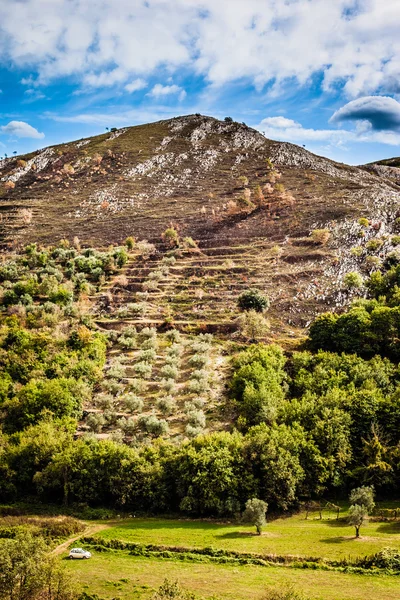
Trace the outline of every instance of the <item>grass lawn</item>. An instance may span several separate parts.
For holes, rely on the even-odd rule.
[[[320,520],[311,518],[305,521],[305,514],[301,513],[291,517],[277,519],[268,523],[262,536],[256,536],[252,526],[191,520],[177,520],[149,518],[143,519],[135,518],[122,521],[98,533],[98,537],[143,543],[151,543],[161,545],[195,547],[212,547],[239,551],[320,557],[332,559],[372,554],[384,547],[400,547],[400,522],[369,523],[361,529],[361,537],[358,541],[354,537],[354,529],[348,526],[345,520],[327,519]]]
[[[182,586],[203,596],[217,595],[228,600],[246,600],[261,599],[268,588],[281,588],[286,585],[292,585],[313,600],[400,600],[400,583],[397,576],[388,576],[353,575],[334,572],[306,570],[280,567],[239,566],[235,567],[216,564],[185,563],[167,559],[161,560],[130,556],[125,552],[105,553],[94,552],[91,561],[64,561],[72,577],[90,591],[108,599],[117,597],[126,600],[150,597],[153,589],[158,587],[166,578],[172,581],[178,581]]]

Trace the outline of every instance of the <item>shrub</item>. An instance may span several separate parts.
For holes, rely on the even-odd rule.
[[[331,232],[327,229],[316,229],[311,232],[311,237],[314,242],[321,245],[325,245],[329,240],[331,236]]]
[[[156,254],[156,247],[152,244],[145,241],[141,241],[136,244],[136,248],[141,256],[146,259],[150,257],[151,255]]]
[[[96,433],[99,433],[102,429],[105,424],[105,420],[104,416],[100,413],[90,413],[86,419],[86,423],[90,430]]]
[[[95,401],[95,405],[103,410],[109,410],[113,408],[114,404],[114,397],[110,394],[105,394],[103,393],[96,396]]]
[[[151,349],[147,349],[141,350],[138,354],[138,360],[151,363],[155,361],[157,356],[157,354],[154,348],[149,348]]]
[[[188,423],[194,427],[200,428],[204,428],[206,423],[205,413],[201,410],[192,410],[188,412],[187,412],[186,416]]]
[[[187,387],[189,393],[201,394],[205,394],[209,392],[210,388],[207,381],[205,380],[199,380],[193,379],[188,382]]]
[[[168,265],[166,266],[171,266],[175,265],[176,261],[176,257],[174,256],[164,256],[161,262],[163,264]]]
[[[134,237],[130,236],[125,239],[125,244],[128,249],[129,250],[133,250],[134,247],[136,242]]]
[[[350,290],[353,289],[359,289],[364,286],[363,285],[363,279],[361,275],[357,272],[349,272],[344,276],[343,281],[345,288]]]
[[[175,393],[177,389],[177,385],[174,379],[162,379],[161,384],[162,388],[166,390],[169,394],[171,394]]]
[[[136,423],[134,419],[130,418],[126,419],[127,418],[123,417],[119,419],[118,418],[117,425],[122,431],[125,435],[129,436],[133,436],[135,432],[136,428]]]
[[[394,236],[392,236],[391,241],[392,244],[395,245],[399,245],[400,243],[400,236],[396,235]]]
[[[381,262],[379,258],[375,256],[367,256],[365,260],[365,265],[368,270],[378,269],[381,264]]]
[[[136,374],[146,379],[150,377],[152,372],[152,365],[146,362],[142,361],[136,363],[133,367],[134,370]]]
[[[139,303],[128,303],[126,306],[129,315],[137,316],[141,316],[145,313],[146,309],[146,305],[143,301]]]
[[[369,220],[366,218],[361,218],[358,220],[358,224],[363,227],[369,227]]]
[[[176,402],[172,396],[166,396],[166,397],[159,399],[157,405],[159,409],[162,413],[163,415],[168,416],[172,414],[176,411],[176,406],[177,408]]]
[[[161,368],[161,375],[167,379],[174,379],[174,380],[178,378],[178,370],[175,366],[168,364]]]
[[[233,123],[233,118],[228,116],[224,118],[224,121],[227,123]]]
[[[110,365],[110,366],[107,372],[107,376],[117,380],[122,380],[125,376],[126,378],[126,367],[118,360],[114,360]]]
[[[185,429],[186,433],[186,435],[190,438],[194,438],[203,433],[203,428],[199,427],[196,427],[190,424],[187,424]]]
[[[257,312],[263,312],[268,309],[270,303],[269,299],[265,296],[261,294],[260,290],[247,290],[240,295],[238,299],[238,305],[239,309],[243,311],[254,310]]]
[[[257,341],[257,340],[265,337],[268,333],[270,326],[268,320],[263,317],[263,315],[253,310],[242,313],[238,320],[238,324],[240,333],[246,338],[250,340]]]
[[[189,413],[189,412],[201,409],[204,407],[205,403],[204,399],[198,397],[186,402],[185,403],[185,413]]]
[[[173,247],[178,247],[179,245],[179,235],[176,229],[172,227],[170,227],[166,229],[162,235],[162,237],[168,246]]]
[[[367,242],[366,247],[368,251],[374,252],[379,250],[383,245],[383,241],[379,238],[375,238]]]
[[[140,332],[140,337],[145,339],[150,338],[156,338],[157,336],[157,331],[155,328],[145,327]]]
[[[121,392],[123,391],[124,387],[124,385],[118,381],[113,379],[103,380],[102,386],[105,391],[108,392],[114,396],[116,396]]]
[[[208,355],[200,354],[197,353],[190,357],[189,361],[188,361],[190,365],[198,367],[203,367],[207,365],[209,361]]]
[[[360,257],[363,253],[364,251],[362,247],[360,246],[356,246],[352,248],[351,249],[351,254],[356,257]]]
[[[134,393],[143,393],[146,387],[145,383],[140,379],[135,378],[131,380],[130,381],[130,390]]]
[[[129,393],[127,394],[121,398],[121,400],[126,408],[129,412],[138,412],[138,413],[142,412],[143,408],[143,400],[133,393]]]
[[[158,419],[154,414],[149,416],[143,416],[139,417],[138,422],[138,426],[144,431],[156,437],[167,434],[169,430],[168,423],[162,419]]]

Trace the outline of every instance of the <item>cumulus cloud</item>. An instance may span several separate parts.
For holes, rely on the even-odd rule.
[[[10,62],[14,67],[32,70],[31,82],[45,83],[54,78],[70,76],[87,85],[128,85],[132,79],[165,70],[170,74],[183,69],[191,69],[217,87],[244,78],[260,89],[270,81],[278,91],[280,82],[290,80],[304,86],[314,74],[323,75],[323,84],[326,91],[340,84],[350,98],[373,93],[399,93],[400,55],[400,37],[398,33],[399,0],[334,0],[289,0],[285,2],[273,0],[155,0],[151,2],[135,2],[124,0],[13,0],[20,10],[10,10],[10,2],[0,2],[0,60]]]
[[[326,143],[337,146],[342,146],[348,143],[357,142],[373,142],[391,145],[396,145],[400,144],[400,134],[392,131],[373,131],[369,128],[358,128],[354,131],[342,129],[315,129],[303,127],[299,122],[280,116],[264,118],[260,124],[255,127],[268,138],[280,141],[289,141],[297,144],[314,143]]]
[[[147,86],[147,82],[143,79],[139,78],[132,81],[132,82],[125,85],[125,90],[131,93],[145,89]]]
[[[165,97],[166,96],[179,94],[179,100],[183,100],[186,96],[186,91],[182,88],[174,84],[172,85],[164,85],[157,83],[151,90],[148,95],[155,98]]]
[[[41,139],[45,137],[44,133],[39,132],[39,131],[27,123],[22,121],[11,121],[6,125],[0,127],[1,133],[6,134],[20,138],[30,138]]]
[[[348,121],[367,121],[371,129],[378,131],[400,131],[400,103],[391,97],[383,96],[367,96],[349,102],[334,113],[330,120],[333,123],[340,123]]]

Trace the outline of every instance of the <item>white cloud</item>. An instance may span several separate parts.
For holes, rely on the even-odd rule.
[[[179,94],[179,100],[183,100],[186,96],[186,91],[182,88],[174,84],[172,85],[163,85],[158,83],[151,90],[148,95],[155,98],[165,97],[166,96]]]
[[[293,80],[302,85],[307,83],[313,74],[322,72],[325,90],[341,85],[350,98],[378,92],[393,94],[400,93],[400,38],[398,30],[399,0],[286,0],[154,0],[147,2],[122,0],[13,0],[20,10],[10,10],[10,1],[0,2],[0,61],[10,61],[13,66],[32,70],[30,85],[65,76],[73,76],[86,85],[129,85],[130,80],[166,69],[169,74],[188,68],[204,76],[214,85],[223,85],[227,82],[244,78],[260,88],[267,82],[273,82],[275,93],[280,91],[280,81]]]
[[[327,143],[337,146],[342,146],[347,143],[358,142],[375,142],[390,145],[396,145],[400,144],[400,133],[385,131],[374,131],[370,128],[360,127],[353,131],[342,129],[319,129],[305,128],[299,123],[293,120],[280,116],[264,118],[260,124],[255,127],[268,138],[280,141],[287,141],[298,144],[313,143]]]
[[[45,137],[44,133],[39,132],[39,131],[27,123],[22,121],[11,121],[6,125],[0,127],[0,131],[4,134],[6,134],[20,138],[30,138],[41,139]]]
[[[148,84],[147,83],[144,79],[139,78],[126,85],[125,86],[125,90],[131,93],[138,91],[139,91],[146,88]]]
[[[400,103],[391,97],[383,96],[367,96],[352,101],[348,103],[335,112],[329,122],[338,123],[349,121],[357,121],[362,123],[362,126],[365,130],[365,121],[367,126],[377,131],[400,131]]]

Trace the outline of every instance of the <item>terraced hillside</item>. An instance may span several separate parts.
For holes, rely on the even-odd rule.
[[[242,124],[195,115],[150,124],[113,131],[99,136],[45,149],[27,156],[6,159],[0,162],[0,206],[1,216],[0,233],[3,246],[14,247],[33,240],[45,244],[77,235],[82,243],[100,246],[122,242],[129,234],[156,245],[156,250],[132,261],[126,271],[127,285],[116,285],[111,312],[119,305],[145,294],[147,305],[139,320],[158,326],[166,320],[176,321],[182,327],[191,327],[200,321],[208,331],[231,328],[237,297],[242,289],[255,286],[266,292],[272,300],[270,315],[272,329],[291,337],[299,334],[313,317],[328,305],[339,308],[352,297],[341,285],[347,271],[370,269],[373,263],[365,261],[372,252],[378,261],[393,248],[398,224],[400,191],[395,184],[365,170],[334,163],[291,144],[269,141],[260,133]],[[186,242],[186,250],[176,255],[165,276],[160,269],[167,247],[162,235],[171,225]],[[309,237],[314,229],[329,229],[329,239],[322,243]],[[367,220],[368,226],[358,224],[360,216]]]

